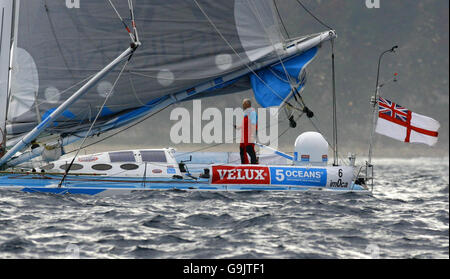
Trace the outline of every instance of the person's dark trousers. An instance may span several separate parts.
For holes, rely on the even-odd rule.
[[[241,143],[240,146],[240,150],[241,164],[249,164],[247,153],[249,154],[251,160],[251,164],[257,164],[257,159],[256,154],[253,143],[247,144]]]

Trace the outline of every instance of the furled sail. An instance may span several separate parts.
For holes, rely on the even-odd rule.
[[[251,82],[255,97],[259,104],[264,107],[280,106],[285,100],[292,96],[294,86],[296,90],[300,91],[306,82],[306,76],[305,71],[307,64],[313,60],[317,53],[317,47],[314,47],[295,57],[260,70],[251,75]]]
[[[152,1],[138,1],[134,4],[136,20],[142,45],[131,61],[101,113],[100,124],[127,111],[147,105],[164,96],[194,87],[207,81],[219,78],[225,74],[244,68],[250,63],[269,59],[274,56],[275,46],[282,44],[277,20],[272,8],[272,1],[263,0],[253,1],[238,0],[234,1],[215,1],[156,0]],[[13,59],[11,94],[8,115],[8,135],[13,138],[29,131],[81,86],[82,82],[94,74],[127,47],[129,38],[111,5],[105,0],[78,1],[80,5],[74,5],[77,1],[44,0],[40,1],[18,1],[17,39]],[[118,68],[73,105],[47,131],[54,133],[74,132],[87,127],[99,110],[120,69]],[[124,17],[129,14],[128,1],[111,1],[119,13]]]

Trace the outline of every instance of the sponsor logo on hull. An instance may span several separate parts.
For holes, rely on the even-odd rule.
[[[81,162],[94,162],[98,160],[98,157],[94,156],[89,156],[87,157],[82,157],[78,158],[78,161]]]
[[[270,184],[270,172],[268,167],[250,166],[212,166],[212,173],[211,184],[263,184],[267,185]]]
[[[281,185],[285,186],[289,185],[296,186],[308,186],[325,187],[327,184],[327,168],[311,168],[289,167],[267,167],[250,165],[240,166],[229,166],[219,165],[217,166],[212,166],[212,173],[211,184],[264,185]]]
[[[307,186],[312,186],[325,187],[327,183],[327,169],[323,168],[310,168],[288,167],[270,167],[271,181],[271,185],[284,185]]]

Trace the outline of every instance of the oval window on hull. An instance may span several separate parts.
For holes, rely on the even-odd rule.
[[[49,164],[41,167],[41,169],[42,169],[47,171],[53,169],[55,165],[52,163]]]
[[[72,171],[80,170],[83,169],[83,165],[79,164],[75,164],[75,163],[73,165],[72,163],[71,167],[70,164],[65,164],[60,166],[60,170],[61,169],[66,171],[70,165],[70,169]]]
[[[100,171],[104,171],[112,169],[112,166],[108,164],[95,164],[97,165],[93,165],[92,168],[92,169]]]
[[[119,167],[122,169],[127,170],[134,170],[139,168],[139,166],[135,164],[123,164]]]

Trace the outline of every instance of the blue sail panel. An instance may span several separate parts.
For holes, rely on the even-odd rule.
[[[318,48],[314,47],[299,55],[284,61],[283,64],[279,63],[257,71],[256,74],[251,74],[250,78],[252,87],[256,101],[263,107],[281,106],[283,100],[287,98],[291,92],[291,87],[289,81],[289,77],[297,86],[298,91],[304,86],[304,82],[301,79],[301,75],[302,71],[317,54]],[[286,75],[286,71],[289,76]]]

